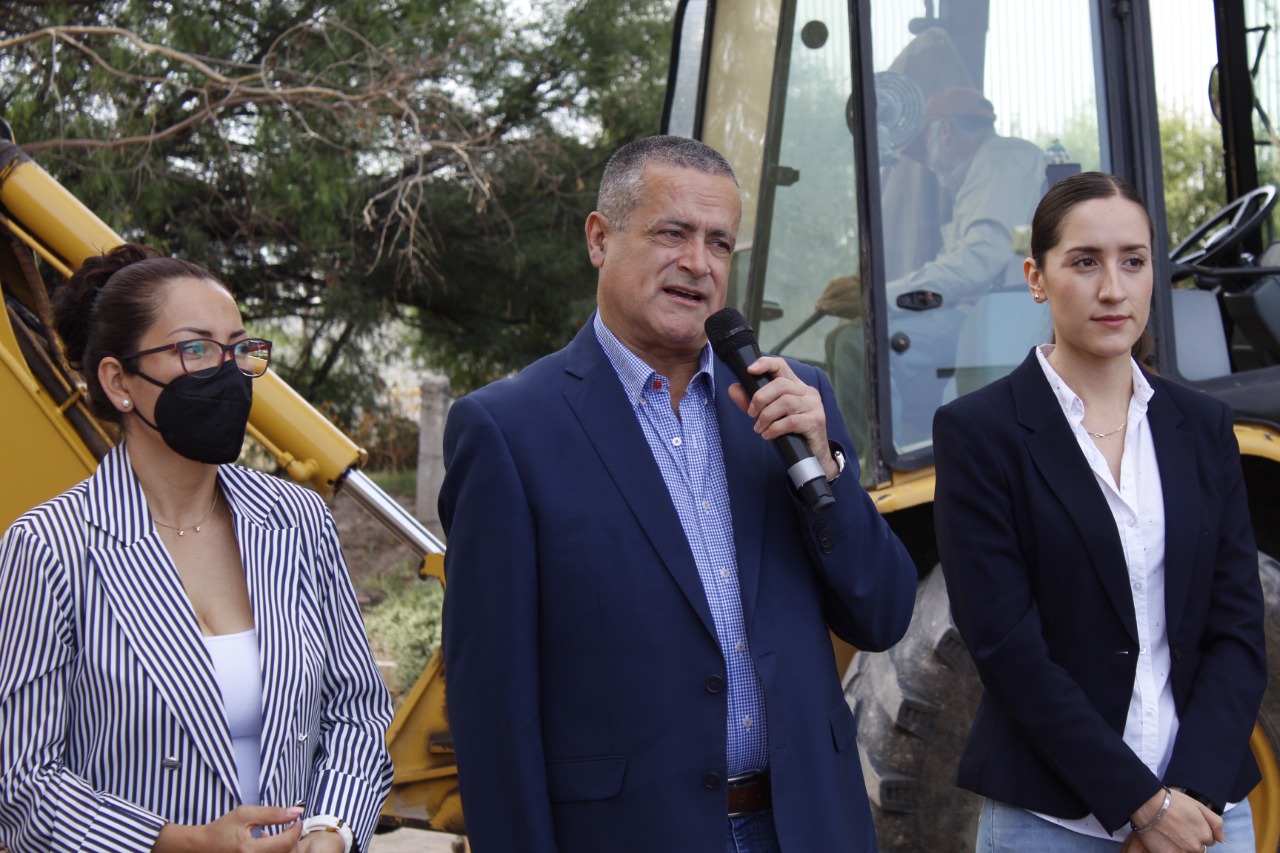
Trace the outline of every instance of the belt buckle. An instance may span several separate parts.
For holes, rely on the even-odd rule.
[[[731,797],[734,790],[761,784],[769,785],[769,773],[765,771],[755,771],[728,777],[726,784]],[[771,798],[767,789],[760,804],[742,811],[729,811],[726,817],[733,818],[741,817],[755,813],[769,807]]]
[[[739,787],[757,780],[766,778],[768,774],[764,771],[753,771],[731,776],[727,779],[727,787],[732,788]]]

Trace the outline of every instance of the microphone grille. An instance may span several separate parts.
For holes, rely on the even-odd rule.
[[[755,333],[747,324],[746,320],[736,308],[726,307],[706,318],[704,327],[713,349],[718,356],[756,343]]]

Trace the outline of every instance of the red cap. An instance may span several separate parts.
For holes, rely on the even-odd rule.
[[[924,129],[932,120],[946,117],[969,116],[995,121],[994,107],[981,93],[974,89],[966,87],[952,87],[937,91],[928,98],[920,130],[909,142],[900,149],[901,153],[920,163],[925,163]]]

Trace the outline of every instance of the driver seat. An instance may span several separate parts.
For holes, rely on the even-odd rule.
[[[1222,292],[1221,297],[1226,311],[1235,326],[1252,348],[1252,353],[1258,366],[1280,365],[1280,276],[1266,276],[1239,292]]]

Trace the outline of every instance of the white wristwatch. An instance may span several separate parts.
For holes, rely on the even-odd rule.
[[[305,820],[302,829],[301,837],[305,837],[309,834],[315,832],[330,832],[337,833],[344,843],[344,849],[346,853],[350,853],[353,845],[353,833],[346,823],[340,818],[329,815],[316,815]]]

